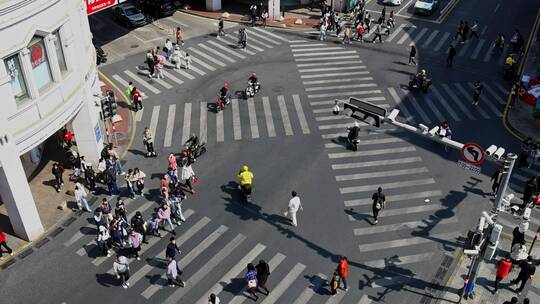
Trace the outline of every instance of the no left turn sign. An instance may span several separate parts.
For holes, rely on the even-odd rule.
[[[466,143],[461,150],[461,153],[463,160],[469,163],[476,165],[478,165],[482,163],[485,157],[485,155],[484,151],[480,145],[473,143]]]

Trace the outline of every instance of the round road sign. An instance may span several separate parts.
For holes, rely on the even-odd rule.
[[[466,143],[461,150],[461,153],[463,160],[469,163],[476,165],[478,165],[482,163],[485,157],[485,155],[484,151],[480,145],[473,143]]]

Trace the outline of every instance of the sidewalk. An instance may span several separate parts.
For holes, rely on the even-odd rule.
[[[513,107],[509,108],[506,114],[506,120],[511,130],[519,137],[523,139],[527,137],[532,137],[536,142],[540,142],[540,124],[536,122],[533,116],[534,107],[520,100],[516,100]],[[529,46],[523,59],[522,69],[520,74],[520,78],[525,75],[532,77],[530,78],[540,77],[540,24],[540,11],[539,9],[530,38]]]
[[[14,257],[4,254],[0,262],[0,269],[4,269],[26,256],[55,236],[73,221],[73,215],[80,216],[74,197],[74,182],[69,181],[69,176],[72,172],[72,168],[67,168],[63,174],[64,184],[60,192],[56,192],[54,186],[54,178],[51,172],[53,163],[66,163],[65,155],[59,144],[52,138],[45,146],[41,169],[32,179],[29,184],[45,231],[42,237],[35,241],[30,243],[13,235],[13,231],[4,205],[0,203],[0,229],[7,234],[7,242],[14,251]],[[105,79],[100,74],[100,79],[103,83],[102,88],[102,94],[111,89],[115,92],[119,107],[117,113],[122,117],[122,121],[116,124],[116,128],[118,143],[118,152],[122,157],[126,154],[130,141],[130,133],[133,129],[131,113],[121,93],[115,88],[111,88]],[[89,193],[88,201],[91,206],[97,199]]]

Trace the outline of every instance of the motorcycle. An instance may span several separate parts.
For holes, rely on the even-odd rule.
[[[260,89],[260,83],[258,82],[254,84],[248,82],[248,85],[245,91],[245,94],[246,98],[254,97],[258,92]]]
[[[346,129],[350,132],[349,133],[347,136],[347,142],[351,150],[356,151],[357,151],[360,140],[357,135],[352,135],[351,137],[351,132],[352,132],[354,127],[350,127]]]
[[[97,46],[95,46],[96,58],[96,64],[99,65],[102,63],[106,63],[107,61],[107,55],[101,47]]]
[[[431,79],[427,77],[422,77],[422,79],[417,75],[410,77],[410,80],[408,85],[410,90],[415,89],[420,89],[422,92],[427,93],[428,89],[431,84]]]
[[[230,95],[227,95],[227,96],[223,98],[219,95],[218,94],[218,98],[215,103],[214,106],[216,112],[220,112],[220,111],[225,109],[227,105],[229,105],[231,101],[231,99]]]
[[[195,162],[197,158],[204,154],[207,150],[204,142],[200,142],[197,136],[193,135],[184,143],[182,152],[186,152],[184,153],[188,155],[185,157],[181,158],[180,163],[182,164]]]
[[[251,198],[252,190],[253,188],[251,184],[247,184],[242,186],[240,184],[238,187],[241,193],[244,202],[249,203],[251,202]]]

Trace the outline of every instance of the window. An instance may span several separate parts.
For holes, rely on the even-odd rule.
[[[36,86],[40,92],[47,88],[47,87],[52,81],[52,77],[50,68],[45,47],[44,42],[42,37],[36,37],[31,40],[29,47],[30,53],[31,65],[33,72],[34,79]]]
[[[17,104],[20,104],[23,99],[28,98],[28,93],[25,81],[21,67],[19,59],[18,54],[12,56],[7,58],[4,60],[7,72],[11,79],[10,82],[13,94],[15,98]]]
[[[55,38],[54,40],[54,44],[60,70],[62,73],[68,70],[67,69],[65,58],[64,55],[59,31],[57,31],[53,33],[53,34]]]

